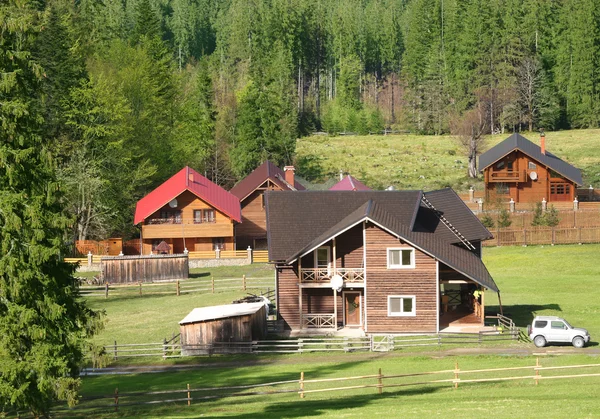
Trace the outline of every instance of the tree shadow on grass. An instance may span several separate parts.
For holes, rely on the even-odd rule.
[[[525,327],[531,323],[536,315],[547,314],[541,312],[563,312],[559,304],[546,304],[544,305],[511,305],[503,306],[503,311],[504,315],[512,319],[517,327]],[[495,309],[499,312],[497,305]]]

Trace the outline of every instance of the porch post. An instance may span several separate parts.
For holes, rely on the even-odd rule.
[[[481,325],[484,326],[485,324],[485,289],[486,288],[482,287],[481,292]]]
[[[300,329],[303,329],[304,327],[303,314],[303,309],[302,305],[303,301],[302,299],[303,289],[300,282],[298,283],[299,293],[299,315],[300,325]]]
[[[333,241],[333,256],[332,254],[333,262],[332,260],[333,271],[332,275],[334,275],[337,273],[336,270],[336,239],[334,236]]]
[[[334,329],[338,330],[337,329],[337,289],[333,289],[334,301]]]

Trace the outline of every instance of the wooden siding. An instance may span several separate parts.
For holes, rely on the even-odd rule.
[[[336,238],[336,268],[364,268],[363,260],[364,256],[363,247],[363,226],[362,223],[343,233]]]
[[[279,319],[284,321],[284,329],[292,330],[300,328],[299,307],[299,295],[297,263],[292,266],[277,266],[276,284],[277,290],[277,307]]]
[[[265,190],[279,190],[281,189],[270,181],[266,181],[241,202],[242,223],[236,226],[236,245],[239,250],[247,249],[248,246],[255,248],[255,240],[265,239],[267,236],[266,217],[266,213],[264,205],[264,194]]]
[[[253,340],[260,340],[265,338],[267,332],[266,313],[264,305],[255,313],[248,315],[235,316],[221,319],[202,321],[180,325],[181,342],[183,355],[194,355],[203,354],[208,352],[208,348],[204,347],[195,347],[192,345],[208,345],[218,342],[249,342]]]
[[[541,202],[544,197],[549,203],[554,201],[550,194],[550,182],[567,182],[570,186],[570,192],[565,200],[573,201],[576,193],[576,185],[572,182],[561,177],[551,178],[551,172],[547,167],[538,161],[531,158],[517,149],[502,159],[495,162],[484,170],[484,175],[486,198],[487,202],[493,202],[499,199],[508,201],[512,198],[516,203],[523,202]],[[498,194],[496,189],[498,184],[494,179],[494,175],[509,174],[506,169],[508,161],[511,161],[513,165],[512,173],[519,176],[521,181],[505,181],[509,188],[509,194]],[[533,171],[537,173],[538,178],[535,182],[529,177],[529,173]],[[500,170],[495,167],[500,161],[504,161],[504,167]],[[535,169],[528,169],[529,161],[537,165]],[[524,171],[527,176],[520,176]]]
[[[367,274],[366,291],[367,333],[374,333],[437,332],[437,294],[436,261],[431,257],[415,248],[415,269],[387,269],[387,248],[406,245],[387,232],[371,224],[367,224],[366,235]],[[388,299],[389,295],[415,295],[416,316],[410,317],[388,316]]]
[[[113,257],[104,257],[101,259],[102,273],[102,277],[105,282],[112,283],[135,283],[140,281],[147,282],[166,280],[183,279],[188,278],[189,270],[188,257],[183,255],[157,255],[153,256],[135,256]]]

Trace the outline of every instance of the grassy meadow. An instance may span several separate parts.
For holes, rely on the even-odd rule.
[[[335,137],[323,136],[305,137],[297,141],[297,163],[301,174],[313,183],[325,182],[324,187],[331,187],[341,170],[348,172],[374,189],[382,189],[393,184],[398,189],[416,189],[431,190],[449,186],[460,192],[465,191],[471,186],[482,188],[482,180],[469,179],[466,175],[467,159],[456,138],[449,136],[430,136],[404,134],[400,135],[342,136]],[[546,133],[547,150],[573,165],[582,169],[585,186],[592,184],[596,187],[600,187],[600,129],[588,129],[551,132]],[[487,136],[482,153],[508,137],[510,133]],[[521,133],[534,143],[539,144],[539,133]]]
[[[295,393],[275,395],[262,394],[232,399],[196,401],[188,408],[185,403],[156,405],[149,407],[123,407],[118,414],[110,409],[84,410],[91,402],[84,401],[80,409],[68,412],[57,412],[57,417],[120,418],[270,417],[305,418],[317,416],[325,418],[343,417],[354,418],[377,415],[418,417],[433,416],[478,418],[485,414],[498,418],[539,418],[541,408],[547,418],[578,417],[599,417],[600,401],[597,397],[598,377],[583,378],[541,381],[537,387],[532,380],[463,384],[456,391],[448,384],[424,385],[384,389],[383,395],[377,395],[375,389],[350,390],[309,394],[302,400]],[[424,351],[399,350],[392,353],[358,353],[214,356],[165,361],[150,358],[131,362],[137,365],[192,365],[190,370],[156,373],[96,376],[83,378],[82,396],[111,395],[118,386],[120,392],[184,389],[188,382],[192,388],[255,384],[284,380],[295,380],[303,370],[306,380],[374,374],[380,367],[386,375],[453,369],[457,361],[461,370],[523,366],[533,366],[537,360],[534,356],[507,354],[534,346],[526,342],[508,347],[506,355],[449,355],[445,347]],[[541,356],[541,366],[599,364],[597,346],[600,336],[600,301],[597,288],[600,268],[596,262],[600,245],[484,248],[484,260],[500,289],[505,313],[523,328],[535,314],[554,314],[563,316],[574,325],[587,328],[592,336],[592,344],[587,348],[562,356]],[[124,299],[89,299],[93,307],[107,310],[108,326],[97,338],[99,343],[122,339],[128,343],[158,341],[177,328],[177,322],[193,307],[225,303],[244,295],[240,290],[208,294],[199,293],[183,296],[134,296]],[[488,292],[486,301],[488,315],[497,311],[497,295]],[[211,270],[210,275],[231,277],[242,272],[222,270]],[[266,265],[253,265],[254,276],[273,271]],[[495,377],[502,376],[532,375],[529,371],[493,373]],[[318,389],[326,384],[306,384],[306,389]],[[365,384],[365,380],[356,380],[339,386]],[[599,367],[575,372],[600,373]],[[550,370],[541,375],[569,374]],[[453,378],[447,373],[433,379]],[[418,382],[425,378],[413,377],[408,382]],[[196,271],[195,276],[208,274]]]

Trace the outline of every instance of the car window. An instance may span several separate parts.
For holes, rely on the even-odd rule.
[[[563,329],[563,330],[567,328],[565,324],[561,321],[552,321],[551,324],[551,328],[554,329]]]
[[[539,320],[534,323],[534,328],[545,328],[547,326],[548,322],[546,321],[541,321]]]

